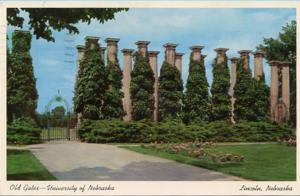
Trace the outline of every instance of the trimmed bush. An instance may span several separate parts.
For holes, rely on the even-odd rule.
[[[237,124],[233,125],[226,121],[218,121],[211,123],[201,123],[187,125],[176,122],[168,122],[152,123],[140,121],[141,122],[125,122],[116,120],[112,121],[103,120],[101,121],[95,121],[86,120],[82,124],[79,130],[80,137],[82,141],[94,143],[115,143],[113,142],[140,143],[159,142],[168,143],[191,142],[196,140],[220,142],[260,142],[277,141],[277,138],[288,137],[294,134],[294,129],[284,124],[279,125],[267,122],[249,122],[243,121]]]
[[[37,126],[33,120],[29,118],[22,118],[14,120],[11,124],[8,125],[7,130],[7,143],[10,144],[31,144],[40,143],[41,141],[40,135],[41,135],[42,130],[39,128]]]

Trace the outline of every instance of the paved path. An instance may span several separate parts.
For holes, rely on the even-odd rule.
[[[76,142],[62,141],[27,146],[26,148],[32,151],[34,154],[48,169],[58,180],[76,180],[89,181],[93,180],[102,181],[100,180],[113,181],[211,181],[209,180],[221,181],[242,180],[242,179],[217,172],[168,160],[152,156],[145,155],[134,152],[111,145],[99,144],[92,144]]]

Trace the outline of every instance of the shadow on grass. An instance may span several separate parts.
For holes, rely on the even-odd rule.
[[[41,172],[30,172],[26,173],[10,174],[7,175],[7,180],[10,181],[8,180],[21,181],[33,181],[48,180],[46,181],[51,180],[57,180],[53,177],[48,177],[50,176],[45,177],[45,175]]]

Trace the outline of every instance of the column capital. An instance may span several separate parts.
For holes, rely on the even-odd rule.
[[[175,53],[175,58],[180,57],[180,58],[185,54],[183,53]]]
[[[86,36],[85,39],[86,41],[90,40],[94,40],[98,42],[98,41],[100,38],[101,37],[91,36]]]
[[[249,55],[249,53],[253,52],[250,50],[239,50],[238,52],[241,56],[245,55]]]
[[[291,63],[291,62],[286,61],[282,61],[281,63],[280,61],[280,65],[284,67],[289,67]]]
[[[231,62],[238,62],[239,58],[237,57],[233,57],[229,59]]]
[[[190,47],[189,48],[193,51],[201,51],[204,47],[205,46],[198,45],[194,45]]]
[[[149,56],[151,57],[155,57],[161,52],[157,51],[148,51]]]
[[[253,57],[264,57],[264,53],[265,54],[262,50],[258,50],[251,53],[255,56]]]
[[[135,51],[133,49],[123,49],[120,51],[124,54],[128,54],[130,55]]]
[[[177,44],[171,43],[167,43],[163,45],[166,49],[174,49],[179,45]]]
[[[105,51],[106,49],[106,47],[100,47],[101,52],[102,51]]]
[[[134,43],[138,46],[146,46],[150,44],[150,41],[138,41]]]
[[[278,66],[281,62],[282,61],[273,60],[271,61],[269,61],[269,65],[272,66]]]
[[[207,56],[208,55],[201,55],[201,58],[204,60]]]
[[[83,45],[76,45],[76,49],[80,52],[80,51],[84,51],[85,50],[85,46]]]
[[[218,48],[214,49],[215,52],[220,53],[224,52],[224,53],[230,49],[228,48]]]
[[[30,34],[30,31],[26,30],[16,29],[18,30],[14,30],[14,32],[26,33]]]
[[[117,44],[118,43],[120,39],[118,38],[106,38],[105,41],[107,44]]]

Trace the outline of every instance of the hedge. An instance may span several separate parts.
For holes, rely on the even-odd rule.
[[[173,143],[182,142],[194,141],[197,139],[205,141],[226,142],[258,142],[277,141],[277,138],[288,137],[295,134],[295,130],[285,124],[278,124],[267,122],[241,122],[234,125],[228,122],[219,121],[208,123],[186,125],[182,123],[174,122],[165,122],[155,123],[139,121],[126,122],[115,120],[111,121],[105,120],[96,121],[84,120],[79,129],[79,135],[81,140],[85,142],[96,143],[137,143],[162,142],[166,143],[169,142]]]
[[[39,143],[41,142],[41,138],[40,138],[42,130],[36,126],[36,125],[32,119],[28,118],[21,118],[16,120],[15,120],[10,124],[8,124],[7,129],[7,143],[10,144],[32,144]]]

